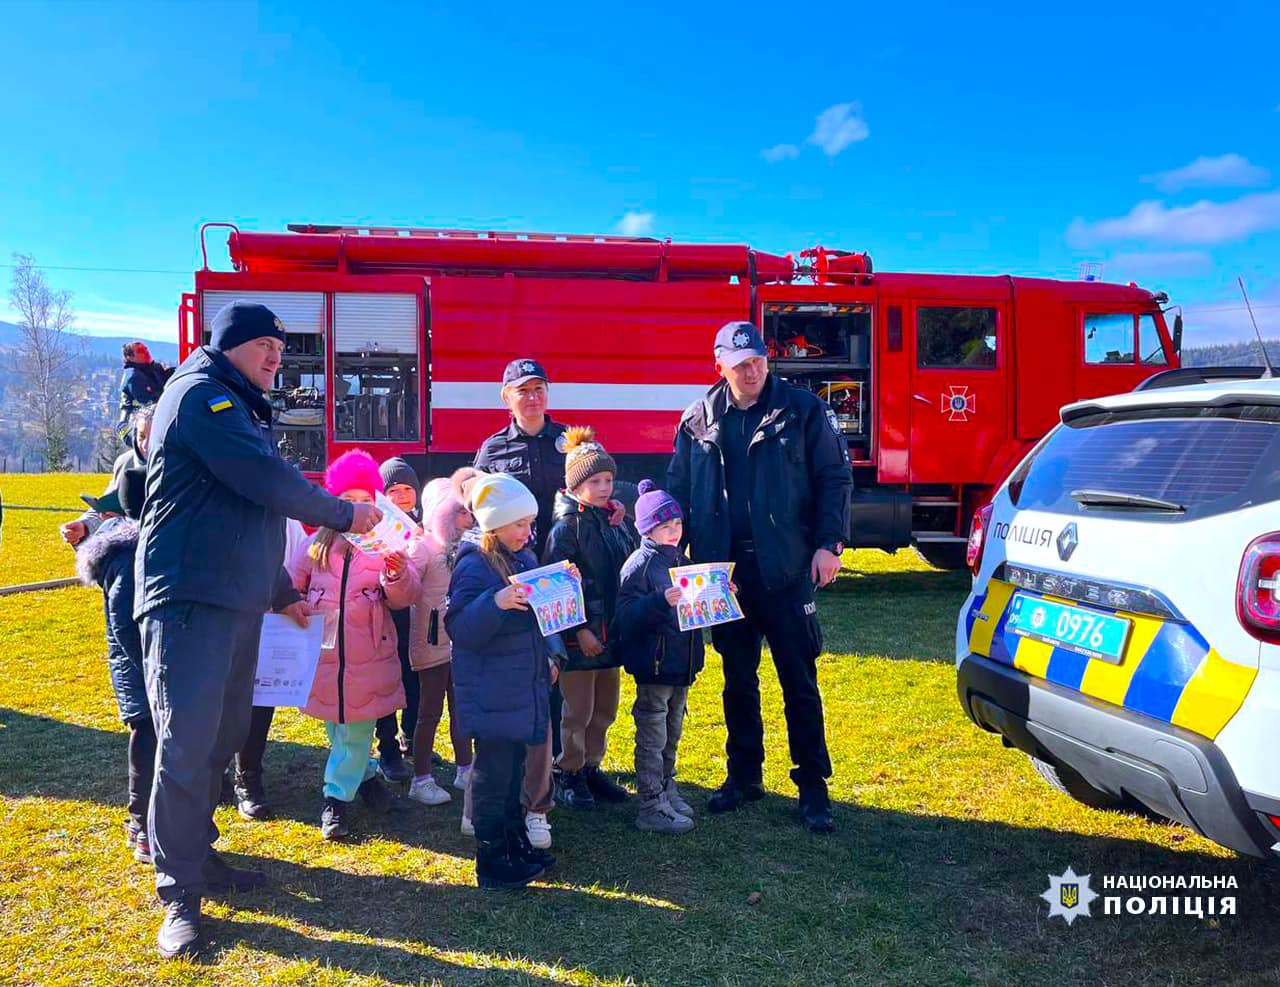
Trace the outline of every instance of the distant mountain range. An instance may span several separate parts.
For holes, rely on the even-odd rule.
[[[112,358],[118,366],[122,364],[121,348],[124,343],[135,341],[138,337],[95,335],[83,332],[75,333],[84,340],[87,356]],[[175,365],[178,357],[178,347],[176,343],[148,339],[144,340],[154,358],[167,365]],[[21,339],[19,326],[11,323],[0,321],[0,349],[6,349],[18,345]]]

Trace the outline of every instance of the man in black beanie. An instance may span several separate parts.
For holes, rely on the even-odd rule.
[[[238,300],[223,308],[213,321],[211,343],[193,352],[176,372],[158,402],[153,423],[135,569],[134,617],[141,622],[147,692],[159,745],[148,822],[158,895],[166,907],[157,942],[162,957],[194,954],[199,946],[201,897],[208,891],[246,890],[263,883],[263,874],[229,867],[209,846],[219,835],[213,820],[224,768],[248,734],[262,615],[278,609],[304,623],[306,611],[283,570],[284,517],[340,531],[367,532],[382,516],[372,504],[350,504],[315,486],[277,455],[266,391],[272,388],[286,338],[282,323],[266,306]]]

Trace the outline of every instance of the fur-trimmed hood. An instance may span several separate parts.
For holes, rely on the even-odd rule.
[[[127,551],[132,554],[138,542],[139,527],[137,522],[123,517],[109,519],[98,528],[97,532],[87,539],[76,552],[76,574],[85,586],[101,585],[106,564],[111,556],[120,551]]]

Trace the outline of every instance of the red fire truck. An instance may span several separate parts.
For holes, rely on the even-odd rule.
[[[662,478],[680,412],[716,379],[710,347],[715,329],[728,320],[752,319],[764,330],[773,371],[828,400],[848,447],[856,487],[848,543],[891,550],[914,544],[934,564],[961,566],[969,514],[1054,421],[1067,401],[1128,390],[1154,372],[1178,365],[1180,324],[1170,333],[1161,310],[1168,298],[1130,285],[1025,278],[875,272],[868,254],[812,248],[795,257],[764,253],[743,245],[692,244],[633,237],[291,225],[285,233],[244,232],[229,224],[208,224],[200,231],[204,264],[179,309],[182,357],[202,342],[218,309],[237,297],[262,301],[281,317],[289,338],[274,400],[281,453],[312,474],[345,449],[362,446],[378,457],[402,454],[425,476],[441,475],[470,460],[483,438],[507,422],[498,386],[504,365],[517,356],[535,356],[550,370],[552,417],[569,424],[591,423],[619,463],[622,479]],[[213,227],[229,228],[230,272],[209,269],[205,234]]]

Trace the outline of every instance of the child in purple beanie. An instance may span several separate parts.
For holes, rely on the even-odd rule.
[[[683,516],[678,502],[648,479],[639,484],[640,495],[635,506],[636,523],[643,542],[623,566],[614,622],[614,645],[626,671],[636,679],[636,698],[633,711],[636,727],[635,754],[636,780],[641,802],[635,825],[641,830],[670,834],[685,833],[694,827],[693,810],[681,796],[675,782],[677,749],[683,726],[689,689],[704,663],[702,630],[680,631],[675,608],[680,600],[680,590],[672,585],[669,569],[691,563],[680,547],[683,534]]]

